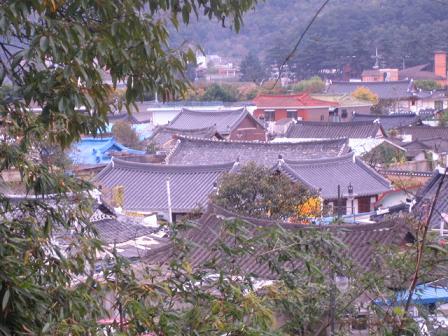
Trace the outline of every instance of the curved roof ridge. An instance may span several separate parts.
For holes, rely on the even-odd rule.
[[[332,81],[332,84],[345,84],[362,86],[367,84],[368,85],[378,84],[379,85],[383,84],[403,83],[409,83],[412,81],[408,79],[404,79],[404,80],[393,81],[381,82],[357,82],[339,81]]]
[[[111,163],[113,168],[119,168],[140,169],[157,170],[162,172],[167,171],[177,171],[182,172],[202,170],[221,170],[234,167],[235,162],[231,162],[218,164],[208,165],[180,165],[164,164],[150,163],[146,163],[131,161],[115,158],[113,156]]]
[[[420,125],[410,125],[408,126],[402,126],[397,128],[400,129],[406,129],[410,128],[421,129],[441,129],[448,130],[448,127],[444,126],[438,126]]]
[[[216,130],[216,127],[213,125],[205,127],[188,129],[179,128],[171,127],[169,125],[166,125],[162,126],[157,126],[160,130],[175,131],[183,132],[184,133],[197,132],[199,131]]]
[[[284,228],[297,228],[311,230],[329,230],[336,231],[349,229],[355,231],[363,231],[370,230],[368,231],[383,230],[389,228],[393,228],[396,226],[401,225],[400,221],[395,221],[393,220],[380,223],[355,224],[329,225],[307,224],[286,222],[278,220],[266,219],[240,215],[213,203],[209,202],[208,206],[208,210],[200,219],[210,216],[211,211],[216,216],[225,216],[230,219],[233,218],[237,218],[244,221],[261,226],[276,226],[280,225]]]
[[[311,140],[302,141],[298,142],[291,142],[287,141],[283,142],[256,141],[246,140],[239,140],[217,139],[210,139],[194,137],[187,136],[178,134],[173,136],[179,140],[198,141],[202,142],[223,143],[247,144],[262,145],[283,145],[287,144],[291,145],[310,144],[318,144],[322,143],[326,144],[329,143],[348,142],[348,138],[344,137],[327,139]]]
[[[175,144],[167,154],[164,160],[164,161],[168,165],[171,158],[177,151],[177,150],[181,144],[181,140],[177,138],[177,135],[172,136],[177,139]]]
[[[409,116],[417,117],[417,114],[413,112],[401,112],[397,113],[393,113],[385,115],[377,115],[365,113],[355,113],[354,116],[366,117],[370,117],[375,119],[388,118],[395,118]]]
[[[298,121],[293,125],[299,125],[299,124],[303,125],[324,126],[343,126],[364,125],[370,125],[372,124],[374,125],[378,123],[376,123],[372,121],[357,121],[337,122],[333,122],[327,121],[329,122],[323,121]]]
[[[185,108],[182,108],[179,114],[184,113],[198,114],[202,114],[202,115],[207,113],[212,114],[220,114],[220,113],[225,114],[236,113],[241,113],[245,111],[246,109],[247,108],[243,107],[232,109],[220,109],[212,110],[214,109],[208,110],[196,110],[189,108],[183,107]],[[175,120],[173,119],[172,123]]]
[[[305,165],[326,164],[330,164],[342,162],[349,161],[353,162],[354,152],[351,152],[344,155],[339,156],[335,157],[323,158],[314,159],[292,160],[288,160],[286,159],[284,160],[285,164],[290,165]]]

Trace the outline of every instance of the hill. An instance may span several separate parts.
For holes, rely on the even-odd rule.
[[[377,48],[383,57],[381,65],[389,67],[400,67],[432,62],[434,49],[448,49],[448,2],[434,0],[335,0],[328,5],[317,19],[291,63],[296,64],[296,72],[302,77],[317,73],[322,69],[341,69],[345,65],[350,64],[354,74],[359,74],[362,69],[370,68],[374,62],[371,57]],[[269,64],[281,62],[292,48],[306,25],[323,1],[307,0],[267,0],[245,16],[245,24],[240,33],[236,34],[228,28],[221,28],[215,23],[210,23],[203,20],[195,22],[175,35],[173,40],[177,43],[186,40],[200,44],[208,54],[214,53],[240,60],[250,51],[254,52],[265,62]]]

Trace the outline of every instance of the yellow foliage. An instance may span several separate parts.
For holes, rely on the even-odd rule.
[[[352,94],[352,96],[357,99],[368,101],[374,103],[372,104],[377,104],[379,101],[379,99],[377,95],[367,88],[362,86],[359,86]]]
[[[310,197],[307,201],[297,206],[297,214],[299,217],[316,217],[320,216],[321,212],[321,199],[318,197]]]

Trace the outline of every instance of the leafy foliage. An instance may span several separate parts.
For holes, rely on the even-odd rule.
[[[367,88],[362,86],[361,86],[356,89],[356,90],[352,92],[352,96],[357,99],[362,100],[368,101],[374,103],[372,104],[377,104],[379,100],[377,95]]]
[[[239,214],[259,217],[282,218],[284,219],[297,216],[299,205],[307,201],[312,195],[309,191],[299,184],[291,182],[289,178],[279,173],[275,173],[271,170],[262,166],[257,166],[255,163],[251,162],[241,168],[238,172],[225,175],[222,179],[218,193],[213,199],[216,204],[220,205],[229,210]]]
[[[414,83],[417,89],[420,89],[426,91],[432,91],[437,90],[442,88],[442,87],[437,81],[431,80],[415,80]]]
[[[131,123],[124,121],[118,121],[114,123],[112,129],[112,133],[115,139],[120,143],[128,147],[133,148],[138,148],[141,146],[141,142],[137,133],[132,127]]]
[[[239,99],[239,95],[237,90],[233,86],[224,84],[213,84],[206,88],[203,96],[199,98],[203,101],[215,101],[230,102],[234,102]]]
[[[292,87],[292,90],[296,92],[318,93],[324,92],[325,88],[325,82],[318,76],[314,76],[310,78],[305,80],[300,81]]]
[[[89,220],[92,210],[92,201],[88,192],[90,185],[54,170],[33,154],[41,147],[64,149],[83,135],[94,135],[105,130],[108,113],[115,108],[109,104],[118,83],[123,82],[127,89],[116,101],[117,107],[130,107],[144,92],[157,92],[159,97],[165,100],[182,94],[188,85],[183,75],[188,64],[195,62],[195,51],[190,45],[172,49],[169,43],[168,25],[178,26],[189,21],[191,16],[203,16],[228,24],[237,30],[241,27],[242,14],[256,4],[255,0],[232,2],[216,0],[195,0],[186,2],[129,0],[113,1],[74,0],[70,1],[4,1],[0,7],[0,110],[2,133],[0,148],[0,172],[17,169],[22,179],[22,183],[28,197],[11,201],[0,194],[0,333],[6,335],[77,335],[98,334],[98,320],[108,314],[104,309],[105,296],[111,293],[121,293],[115,281],[98,282],[96,258],[104,248]],[[121,275],[124,283],[135,275],[128,269],[128,273],[115,273],[115,280]],[[57,243],[54,238],[61,235],[67,238]],[[113,84],[108,84],[104,79],[107,74]],[[163,324],[163,316],[159,316],[159,323]]]
[[[350,65],[351,77],[359,77],[362,71],[373,66],[372,56],[377,48],[383,57],[380,65],[393,68],[401,68],[404,62],[406,67],[433,62],[433,50],[447,50],[448,32],[448,21],[446,15],[446,5],[443,1],[425,0],[416,0],[411,7],[407,0],[388,1],[380,0],[341,0],[336,2],[330,2],[319,16],[305,37],[304,42],[289,63],[295,70],[299,78],[306,78],[318,73],[328,77],[340,77],[344,65]],[[235,37],[230,29],[219,30],[202,20],[181,30],[182,34],[175,40],[180,42],[184,38],[201,44],[206,52],[240,59],[252,51],[266,64],[281,64],[290,52],[291,47],[321,4],[315,1],[275,0],[261,4],[248,15],[240,33]],[[321,69],[337,69],[336,74],[320,73]]]
[[[256,54],[250,52],[242,61],[240,67],[241,76],[240,81],[260,83],[259,82],[266,78],[265,70]]]

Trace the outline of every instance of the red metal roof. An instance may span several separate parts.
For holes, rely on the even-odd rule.
[[[302,94],[290,95],[259,95],[252,101],[256,104],[257,108],[301,108],[305,107],[326,106],[338,106],[338,103],[334,102],[325,101],[312,98],[307,92]]]

